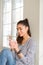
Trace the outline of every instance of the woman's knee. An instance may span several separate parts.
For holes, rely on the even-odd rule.
[[[11,50],[7,48],[4,48],[1,52],[2,55],[5,55],[6,53],[6,55],[12,52],[11,51]]]

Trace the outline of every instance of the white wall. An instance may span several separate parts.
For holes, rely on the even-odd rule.
[[[38,58],[39,54],[39,0],[24,0],[24,18],[28,18],[29,20],[30,25],[32,34],[32,37],[36,40],[37,46],[37,51],[35,59],[37,59],[35,61],[35,65],[38,65],[39,57]]]
[[[39,42],[39,65],[43,65],[43,0],[40,0],[40,32],[39,39],[40,37]]]
[[[2,46],[2,0],[0,0],[0,50]]]

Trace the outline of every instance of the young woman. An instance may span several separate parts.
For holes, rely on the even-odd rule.
[[[6,48],[2,50],[1,54],[0,54],[1,56],[0,56],[0,65],[34,65],[34,56],[35,56],[35,52],[36,52],[36,44],[35,41],[32,39],[32,37],[31,37],[30,26],[29,26],[29,22],[27,18],[23,20],[21,20],[17,23],[17,38],[16,41],[11,40],[9,41],[9,45],[10,45],[11,50]],[[12,50],[12,51],[11,51]]]

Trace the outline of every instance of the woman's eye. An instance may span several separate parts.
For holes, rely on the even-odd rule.
[[[22,30],[22,28],[18,29],[21,30]]]
[[[19,30],[22,30],[22,28],[17,28],[17,32]]]
[[[22,30],[22,28],[19,29]]]

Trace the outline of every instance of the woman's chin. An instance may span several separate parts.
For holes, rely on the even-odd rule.
[[[20,37],[23,37],[21,34]]]

